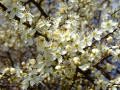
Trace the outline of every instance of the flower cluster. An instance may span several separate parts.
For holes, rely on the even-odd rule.
[[[2,63],[0,65],[1,69],[0,70],[0,78],[1,82],[0,83],[5,85],[10,83],[10,86],[18,86],[22,88],[20,89],[26,90],[31,87],[33,87],[40,84],[44,85],[43,83],[53,84],[58,84],[63,87],[66,86],[70,86],[70,88],[83,89],[85,84],[86,89],[94,90],[93,89],[97,90],[101,89],[106,90],[109,88],[115,90],[120,85],[114,85],[120,83],[119,76],[117,83],[115,77],[112,77],[111,73],[115,70],[119,72],[114,64],[114,63],[119,62],[120,58],[120,38],[119,23],[113,19],[108,17],[110,11],[107,9],[111,7],[109,5],[104,6],[105,4],[95,0],[68,0],[67,3],[63,1],[59,1],[58,11],[56,11],[56,15],[46,18],[47,17],[45,12],[39,4],[39,0],[32,0],[26,3],[31,3],[28,8],[32,7],[32,10],[28,9],[24,0],[10,0],[8,5],[5,0],[0,1],[0,5],[6,13],[4,17],[6,19],[5,24],[1,25],[0,32],[0,59]],[[40,17],[34,16],[31,11],[35,9],[36,7],[41,13]],[[101,16],[99,15],[95,16],[100,9]],[[105,10],[104,12],[101,8],[103,5]],[[97,20],[97,23],[92,21]],[[6,6],[2,5],[3,2]],[[111,2],[109,0],[108,4]],[[6,80],[4,84],[4,79]]]

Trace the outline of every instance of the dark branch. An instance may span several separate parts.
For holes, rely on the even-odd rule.
[[[49,17],[44,11],[40,5],[36,2],[33,0],[28,0],[30,1],[36,6],[41,13],[45,18]]]
[[[117,10],[113,13],[110,15],[112,16],[119,11],[120,11],[120,9]]]
[[[100,39],[100,41],[95,40],[92,44],[91,46],[87,46],[84,48],[82,49],[84,50],[89,49],[87,48],[92,47],[98,42],[100,42],[105,39],[109,36],[113,34],[114,32],[118,30],[119,27],[120,29],[120,26],[116,27],[118,28],[115,28],[113,32],[109,33]]]
[[[38,4],[41,5],[41,4],[43,1],[44,0],[40,0]]]
[[[94,65],[93,66],[93,67],[97,67],[100,63],[104,63],[102,62],[107,59],[113,55],[109,55],[107,56],[106,56],[99,60],[99,62]]]
[[[94,84],[94,79],[89,76],[89,74],[92,72],[90,70],[84,71],[83,71],[77,67],[78,72],[79,72],[84,75],[86,79],[87,79],[92,83]]]
[[[108,58],[112,56],[113,55],[106,55],[101,58],[103,59],[100,59],[98,63],[94,64],[93,67],[98,68],[96,69],[101,70],[105,77],[109,79],[110,79],[109,73],[108,75],[105,71],[104,73],[103,70],[102,71],[100,67],[97,66],[101,63],[103,63],[103,61],[108,59]],[[114,29],[115,30],[111,33],[108,33],[107,35],[102,38],[101,38],[100,42],[101,41],[105,39],[110,35],[114,33],[114,32],[118,30],[119,27],[120,29],[120,25],[118,23],[118,28]],[[99,41],[94,41],[91,46],[88,46],[84,48],[84,50],[89,49],[87,48],[92,47]],[[87,71],[90,70],[89,68]]]
[[[35,37],[42,36],[47,40],[45,41],[49,41],[49,38],[47,36],[36,31],[35,36],[34,34]]]
[[[74,85],[76,80],[77,80],[78,68],[77,66],[76,69],[75,74],[73,78],[73,82],[71,86],[72,88],[73,86]]]
[[[6,5],[5,7],[0,1],[0,6],[3,10],[4,11],[8,10],[7,9]],[[24,24],[23,22],[24,25],[30,28],[32,26],[30,24],[25,22]],[[16,16],[13,18],[18,21],[20,21],[20,18]],[[10,12],[9,11],[9,13],[10,13]]]
[[[36,31],[35,36],[40,36],[38,35],[45,37],[46,40],[49,41],[48,37]],[[7,7],[5,6],[0,2],[0,6],[5,12],[7,9]],[[27,22],[22,23],[29,28],[33,27]],[[20,22],[20,18],[16,16],[15,15],[14,19]],[[36,3],[36,2],[35,1],[35,3]],[[9,11],[9,13],[10,13],[10,12]]]
[[[101,71],[102,74],[109,80],[111,80],[111,77],[107,72],[103,71],[105,70],[100,67],[98,65],[96,68]]]
[[[10,60],[12,68],[13,66],[14,68],[14,63],[11,56],[9,52],[7,52],[7,55]]]
[[[0,1],[0,7],[4,10],[2,11],[6,11],[7,10],[7,6],[6,8]]]
[[[27,22],[22,23],[29,28],[33,27]],[[14,19],[20,22],[20,18],[16,16],[15,15]]]

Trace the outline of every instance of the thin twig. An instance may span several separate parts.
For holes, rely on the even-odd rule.
[[[82,49],[84,50],[89,49],[87,48],[92,47],[98,42],[100,42],[105,39],[111,35],[116,31],[118,30],[119,27],[120,29],[120,26],[116,27],[118,28],[115,28],[113,32],[109,33],[103,37],[98,41],[96,40],[90,45],[92,46],[87,46],[84,48]]]
[[[112,16],[119,11],[120,11],[120,9],[117,10],[113,13],[110,15]]]
[[[111,76],[106,72],[105,73],[104,69],[100,68],[102,67],[96,66],[97,69],[100,70],[103,75],[109,80],[111,80]]]

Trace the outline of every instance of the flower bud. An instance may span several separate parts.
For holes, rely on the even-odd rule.
[[[73,60],[75,65],[80,65],[81,64],[80,61],[79,57],[74,57]]]
[[[113,43],[114,40],[113,39],[110,35],[107,39],[108,44],[109,43]]]
[[[21,66],[25,66],[26,65],[25,62],[20,63],[23,65]]]
[[[16,72],[15,68],[10,68],[11,75],[12,74],[14,74]]]
[[[34,65],[36,63],[35,59],[30,59],[29,62],[30,64]]]
[[[59,69],[61,69],[61,67],[62,66],[58,65],[54,68],[58,70]]]
[[[92,53],[94,54],[98,54],[99,52],[100,51],[96,48],[94,49],[92,49]]]
[[[110,56],[113,52],[112,48],[111,50],[110,48],[108,51],[108,54],[110,54]]]
[[[68,51],[72,50],[72,48],[69,44],[68,46],[67,44],[66,49]]]

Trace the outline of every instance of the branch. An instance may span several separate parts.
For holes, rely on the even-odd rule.
[[[99,60],[99,62],[93,65],[93,67],[97,67],[100,63],[104,63],[102,62],[107,59],[113,55],[108,55]]]
[[[38,3],[33,0],[28,0],[28,1],[24,3],[24,6],[27,4],[31,2],[32,3],[36,6],[41,13],[45,18],[49,17],[40,6],[43,1],[44,0],[40,0],[39,3]]]
[[[40,6],[38,3],[33,0],[28,0],[30,1],[36,6],[41,13],[45,18],[49,17]]]
[[[102,56],[102,60],[101,58],[98,63],[97,63],[92,66],[98,69],[101,70],[101,68],[97,66],[105,60],[112,56],[113,55],[107,55],[103,57]],[[101,38],[100,42],[101,41],[105,39],[110,35],[114,33],[114,32],[118,30],[119,27],[120,29],[120,25],[118,23],[118,28],[114,29],[115,30],[111,33],[109,33],[102,38]],[[98,42],[100,41],[94,41],[91,46],[87,46],[82,50],[85,50],[89,48],[90,47],[92,47]],[[110,79],[110,77],[107,73],[103,72],[103,69],[102,72],[105,76],[106,78]],[[90,70],[89,68],[87,71]],[[108,75],[108,76],[107,77],[107,75]]]
[[[113,64],[112,61],[110,61],[107,57],[106,61],[110,64],[112,65]],[[118,68],[114,69],[116,70],[118,74],[120,74],[120,70],[119,72]]]
[[[48,37],[36,31],[35,36],[39,36],[39,35],[44,37],[46,40],[47,41],[49,41]],[[4,11],[8,10],[7,9],[6,5],[5,7],[0,1],[0,6],[3,10]],[[27,22],[24,22],[26,23],[22,23],[29,28],[33,27]],[[14,19],[20,22],[20,18],[16,16],[15,15]],[[10,13],[10,12],[9,11],[9,13]]]
[[[7,6],[6,8],[0,1],[0,7],[4,10],[2,11],[6,11],[7,10]]]
[[[92,72],[90,70],[84,71],[83,71],[79,68],[77,67],[78,72],[79,72],[84,75],[86,76],[84,77],[90,81],[90,82],[94,84],[94,79],[89,76],[89,74]]]
[[[41,5],[41,4],[43,1],[44,0],[40,0],[38,4]]]
[[[8,58],[6,57],[10,58],[7,60],[9,60],[12,67],[14,67],[14,63],[9,52],[10,51],[6,52],[6,56],[0,56],[0,57],[4,58]],[[0,50],[1,53],[3,51],[1,50]],[[0,72],[0,74],[1,74],[1,73]]]
[[[109,80],[111,80],[111,76],[100,67],[98,66],[95,67],[99,70],[100,70],[103,75]]]
[[[29,28],[33,27],[27,22],[22,23]],[[15,15],[14,19],[20,22],[20,18],[16,16]]]
[[[0,84],[0,88],[12,87],[17,87],[17,86],[5,84]]]
[[[12,68],[13,66],[14,68],[14,63],[9,52],[7,52],[7,55],[10,60]]]
[[[101,20],[102,11],[100,9],[99,11],[99,15],[97,19],[98,19],[98,28],[100,26]]]
[[[113,13],[110,15],[112,16],[119,11],[120,11],[120,9],[117,10]]]
[[[111,79],[110,75],[106,72],[100,67],[99,68],[99,64],[104,62],[104,60],[105,60],[112,56],[113,55],[106,55],[106,56],[102,58],[99,62],[93,65],[93,67],[94,67],[101,71],[101,72],[106,78],[110,80]],[[88,70],[90,70],[89,68]]]
[[[8,10],[7,9],[6,5],[5,7],[0,1],[0,6],[3,10],[4,11]],[[23,23],[24,25],[30,28],[32,26],[28,23],[27,22]],[[16,16],[13,18],[18,21],[20,21],[20,18]],[[10,12],[9,11],[9,13],[10,13]]]
[[[76,69],[75,74],[73,78],[73,82],[71,86],[72,88],[73,86],[74,85],[76,80],[77,80],[78,68],[77,66]]]
[[[114,32],[118,30],[118,28],[120,28],[119,24],[118,27],[114,29],[114,31],[110,33],[109,33],[100,39],[99,41],[95,40],[92,44],[91,46],[87,46],[84,48],[82,49],[84,50],[89,49],[87,48],[92,47],[98,42],[100,42],[105,39],[109,36],[113,34]]]
[[[99,65],[99,64],[103,62],[103,61],[108,59],[108,58],[112,56],[113,55],[107,55],[103,57],[102,56],[102,60],[101,58],[98,63],[94,64],[93,67],[95,67],[100,70],[101,70],[101,68],[97,66]],[[117,31],[117,27],[116,29],[115,28],[113,32],[108,34],[99,41],[101,41],[106,38],[110,35],[114,33],[116,31]],[[102,71],[106,78],[110,79],[110,77],[107,73],[103,72],[103,69]],[[91,47],[98,41],[96,41],[90,46]],[[118,25],[118,28],[120,28],[120,25]],[[89,47],[86,48],[84,49],[86,49]]]

